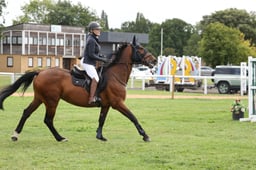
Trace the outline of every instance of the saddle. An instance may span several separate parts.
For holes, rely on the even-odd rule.
[[[72,81],[73,85],[82,87],[89,92],[90,92],[91,79],[88,75],[85,70],[81,69],[78,65],[74,65],[74,66],[71,71],[71,73]],[[99,77],[99,81],[98,86],[96,92],[96,97],[99,92],[103,90],[105,86],[104,80],[101,75],[101,71],[99,70],[97,70]]]

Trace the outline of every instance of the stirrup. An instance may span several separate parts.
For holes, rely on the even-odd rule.
[[[100,104],[101,102],[101,98],[96,96],[94,96],[92,101],[88,103],[91,104]]]

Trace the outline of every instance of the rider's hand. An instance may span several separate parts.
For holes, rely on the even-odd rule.
[[[105,55],[101,54],[99,54],[99,57],[103,58],[107,58]]]
[[[107,64],[110,64],[112,61],[112,59],[104,58],[102,58],[102,61]]]

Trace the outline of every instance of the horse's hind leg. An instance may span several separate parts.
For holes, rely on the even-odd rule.
[[[55,115],[56,110],[56,106],[53,107],[52,105],[52,107],[46,106],[46,112],[44,122],[52,133],[56,140],[59,141],[67,141],[67,139],[63,137],[58,133],[53,124],[53,120]]]
[[[26,109],[24,109],[23,114],[13,134],[11,137],[11,138],[13,141],[17,141],[18,140],[18,136],[21,132],[23,128],[26,121],[35,110],[39,107],[42,102],[40,100],[34,99]]]

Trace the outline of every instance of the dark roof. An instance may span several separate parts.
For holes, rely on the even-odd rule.
[[[138,42],[142,44],[147,44],[149,40],[149,38],[148,34],[140,33],[135,33],[119,32],[102,32],[99,38],[100,42],[117,43],[127,43],[132,41],[134,34],[136,37]]]

